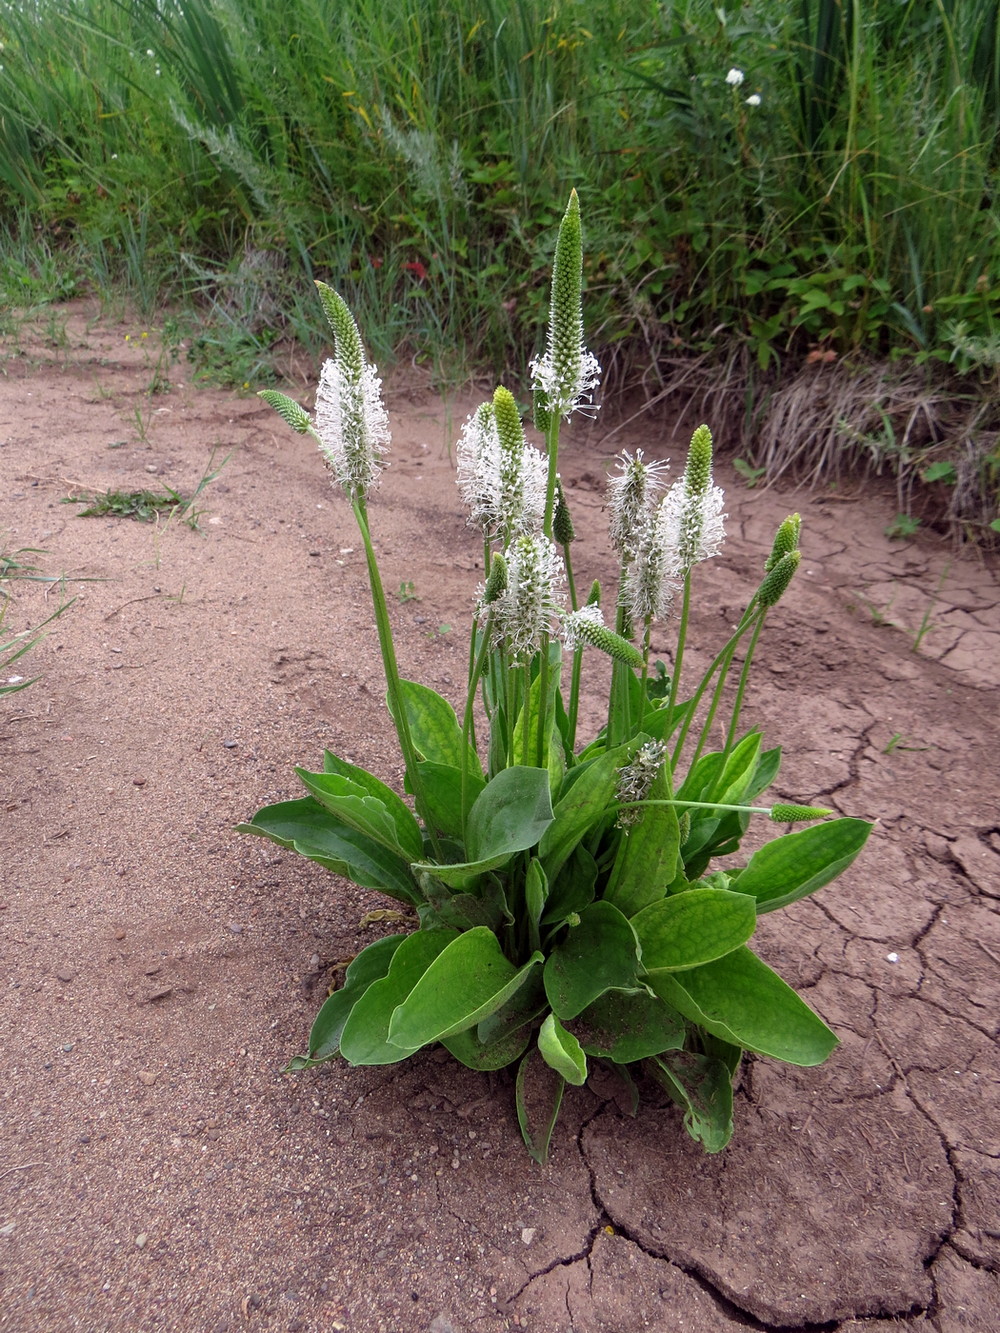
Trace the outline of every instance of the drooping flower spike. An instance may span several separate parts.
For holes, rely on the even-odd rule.
[[[593,395],[600,382],[601,370],[599,362],[584,346],[582,307],[582,237],[578,194],[573,190],[558,233],[552,276],[549,324],[545,354],[530,363],[534,391],[537,396],[535,419],[540,429],[546,429],[552,417],[569,417],[575,409],[594,412]]]
[[[351,500],[364,500],[377,484],[390,440],[388,418],[381,394],[381,381],[374,366],[367,362],[357,326],[345,302],[331,287],[317,281],[317,286],[324,309],[335,335],[335,354],[322,368],[315,409],[315,429],[324,457]]]

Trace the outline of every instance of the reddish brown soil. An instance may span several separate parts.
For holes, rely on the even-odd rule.
[[[762,919],[760,949],[839,1032],[843,1043],[825,1067],[802,1071],[755,1059],[741,1081],[733,1146],[709,1158],[684,1136],[677,1112],[651,1095],[632,1121],[604,1083],[569,1095],[547,1168],[533,1166],[520,1145],[509,1078],[478,1076],[431,1052],[392,1068],[281,1074],[340,964],[387,927],[369,914],[393,905],[231,828],[266,802],[299,794],[292,764],[318,765],[324,744],[395,782],[399,777],[358,540],[314,450],[254,397],[193,387],[182,363],[170,394],[147,399],[157,341],[75,305],[49,327],[8,342],[0,386],[0,521],[9,547],[38,547],[76,601],[17,670],[43,678],[0,703],[0,942],[4,1071],[0,1125],[0,1328],[15,1333],[236,1333],[241,1330],[425,1333],[711,1333],[730,1328],[988,1331],[1000,1328],[1000,1110],[998,1106],[1000,630],[994,572],[941,546],[885,538],[892,510],[877,492],[752,492],[721,467],[730,516],[727,551],[703,569],[694,638],[703,655],[719,644],[755,585],[777,521],[802,510],[804,565],[765,638],[749,713],[786,752],[779,793],[880,821],[857,865],[813,900]],[[411,583],[417,600],[391,600],[403,670],[457,699],[478,554],[453,485],[450,446],[469,407],[409,390],[389,394],[395,448],[372,517],[388,589]],[[607,439],[608,421],[567,436],[562,460],[580,539],[574,558],[580,581],[610,574],[601,508],[606,460],[625,444],[665,456],[672,442],[650,421]],[[60,501],[75,488],[194,487],[215,446],[232,457],[203,495],[200,527],[80,517]],[[19,629],[58,605],[59,589],[17,581],[9,621]],[[926,610],[931,632],[911,651]]]

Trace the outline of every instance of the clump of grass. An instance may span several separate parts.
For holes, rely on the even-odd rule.
[[[212,467],[215,456],[214,450],[205,472],[191,495],[187,496],[167,485],[160,492],[147,489],[94,491],[81,492],[65,497],[61,503],[83,504],[87,507],[79,512],[78,517],[105,517],[131,518],[141,522],[155,522],[160,518],[181,520],[193,529],[198,528],[198,521],[204,510],[196,507],[196,501],[208,485],[219,476],[230,456],[229,454],[216,469]]]

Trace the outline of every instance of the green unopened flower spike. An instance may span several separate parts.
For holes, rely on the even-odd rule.
[[[482,604],[488,605],[498,600],[508,588],[508,572],[506,560],[502,554],[498,552],[492,556],[489,573],[482,596]]]
[[[790,553],[798,548],[801,526],[801,517],[797,512],[786,518],[779,526],[774,539],[771,552],[765,563],[765,572],[770,572],[784,556]]]
[[[756,594],[756,603],[766,608],[773,607],[785,593],[801,561],[801,553],[796,549],[783,556],[766,575]]]
[[[321,450],[339,482],[351,500],[363,500],[377,483],[390,439],[388,419],[381,395],[381,382],[376,369],[366,361],[357,326],[344,300],[325,284],[317,283],[322,303],[335,334],[335,356],[324,363],[317,392],[315,416],[315,431]]]
[[[630,642],[605,625],[599,606],[590,603],[565,616],[563,620],[563,631],[566,648],[571,651],[584,644],[588,644],[601,650],[613,659],[632,667],[642,667],[642,655]]]
[[[499,447],[497,459],[497,493],[494,505],[494,530],[508,541],[517,533],[534,533],[541,529],[546,497],[546,459],[538,450],[528,445],[514,397],[508,389],[499,385],[494,394],[492,404],[493,416]]]
[[[575,532],[569,508],[566,502],[561,480],[557,476],[556,483],[556,500],[553,521],[553,538],[561,546],[567,546],[575,540]]]
[[[311,426],[311,420],[308,412],[292,399],[286,395],[274,390],[262,390],[256,395],[273,407],[292,429],[301,434],[309,433]]]
[[[595,579],[592,583],[587,599],[586,605],[600,605],[601,599],[601,585],[599,580]]]
[[[834,812],[830,809],[789,804],[776,804],[770,808],[769,817],[775,823],[790,823],[817,820],[828,817]]]
[[[537,400],[536,424],[546,430],[552,417],[569,416],[576,409],[595,411],[591,400],[601,378],[601,369],[596,359],[584,346],[582,308],[582,236],[578,195],[573,189],[559,230],[553,266],[547,346],[543,356],[532,361],[530,368]]]

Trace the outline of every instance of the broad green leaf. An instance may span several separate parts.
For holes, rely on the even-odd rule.
[[[505,957],[493,932],[486,927],[477,927],[457,936],[430,965],[398,1007],[389,1026],[389,1040],[409,1051],[467,1030],[498,1009],[522,986],[533,969],[543,961],[543,955],[536,952],[520,970]]]
[[[651,806],[643,810],[639,823],[623,831],[611,876],[603,895],[603,900],[612,903],[627,917],[631,917],[657,899],[663,898],[676,875],[680,836],[677,812],[674,806]],[[665,766],[657,775],[649,792],[649,799],[664,800],[670,797],[670,785]]]
[[[254,815],[251,822],[238,825],[236,831],[265,837],[278,845],[291,849],[363,887],[377,890],[407,904],[417,904],[420,898],[408,863],[385,847],[337,820],[311,797],[266,806]]]
[[[462,777],[460,769],[430,761],[422,761],[417,764],[418,773],[427,804],[429,817],[436,829],[445,836],[462,838],[464,834],[462,819]],[[468,805],[472,805],[484,788],[485,782],[479,773],[470,770],[466,776]]]
[[[825,1060],[837,1043],[837,1037],[792,989],[748,948],[744,945],[716,961],[681,973],[657,972],[647,977],[647,985],[691,1021],[731,1044],[801,1066],[817,1065]],[[678,902],[691,895],[681,895]]]
[[[401,934],[383,938],[370,945],[357,955],[347,968],[343,986],[329,995],[314,1020],[309,1037],[309,1062],[316,1063],[330,1059],[338,1052],[341,1033],[353,1006],[373,982],[387,975],[396,949],[407,936]]]
[[[401,843],[396,823],[386,804],[376,796],[369,794],[363,785],[338,773],[313,773],[297,767],[296,772],[315,800],[331,813],[338,820],[377,842],[408,861],[418,860],[423,854],[423,842],[415,821],[406,830],[406,846]]]
[[[686,892],[672,895],[655,902],[631,919],[640,944],[642,967],[649,973],[689,969],[718,959],[744,944],[753,934],[756,923],[755,900],[746,894],[711,888],[694,888]]]
[[[863,847],[871,831],[871,824],[860,819],[842,818],[822,823],[776,838],[753,854],[746,868],[734,879],[737,892],[756,897],[758,913],[773,911],[805,897],[834,879],[852,863]]]
[[[482,1043],[489,1044],[511,1035],[526,1026],[530,1026],[548,1007],[540,968],[535,968],[527,977],[524,984],[499,1008],[481,1020],[476,1029],[477,1038]]]
[[[466,847],[470,860],[454,865],[442,865],[423,861],[413,864],[414,873],[427,872],[436,876],[451,887],[462,889],[471,886],[483,873],[505,866],[514,854],[534,846],[551,822],[552,812],[548,775],[545,769],[514,766],[503,770],[484,787],[469,812]]]
[[[761,752],[754,772],[750,782],[744,794],[744,801],[751,802],[771,785],[777,776],[780,766],[783,752],[779,746],[769,750]]]
[[[690,1052],[677,1051],[664,1058],[651,1059],[646,1066],[673,1099],[685,1110],[684,1123],[690,1136],[710,1153],[717,1153],[727,1146],[732,1136],[732,1086],[730,1072],[722,1060]]]
[[[658,997],[643,989],[634,991],[609,990],[589,1006],[572,1023],[571,1028],[587,1054],[606,1058],[620,1064],[628,1064],[662,1052],[682,1048],[687,1035],[689,1025],[680,1014]]]
[[[387,975],[371,984],[354,1005],[341,1033],[340,1044],[341,1054],[353,1065],[381,1065],[395,1063],[404,1059],[423,1043],[418,1042],[408,1049],[388,1040],[390,1022],[394,1012],[410,993],[440,953],[459,936],[455,930],[435,929],[418,931],[406,937],[395,950]]]
[[[561,1019],[572,1019],[608,989],[636,986],[639,952],[636,934],[628,920],[611,904],[598,900],[579,913],[579,924],[567,926],[565,935],[546,961],[543,974],[546,994],[554,1013]]]
[[[526,1024],[511,1032],[505,1032],[488,1042],[481,1041],[477,1031],[468,1030],[443,1040],[442,1044],[459,1062],[471,1069],[482,1071],[494,1071],[507,1066],[520,1058],[528,1047],[532,1034],[531,1026]]]
[[[423,839],[419,824],[410,808],[391,788],[367,771],[339,758],[329,750],[324,750],[324,772],[337,774],[355,783],[385,805],[395,826],[398,845],[410,859],[416,859],[423,854]]]
[[[480,877],[476,893],[453,892],[434,876],[422,871],[417,878],[425,901],[417,910],[424,928],[435,926],[452,926],[464,931],[475,926],[487,926],[495,933],[513,921],[502,886],[496,876],[488,873]]]
[[[548,774],[545,769],[525,766],[512,766],[501,771],[484,788],[470,810],[466,834],[466,851],[471,862],[502,858],[496,864],[505,864],[511,855],[534,846],[552,823],[553,817]]]
[[[515,1094],[517,1116],[523,1139],[532,1158],[542,1165],[546,1164],[551,1136],[559,1113],[565,1088],[565,1079],[544,1062],[535,1045],[531,1046],[521,1061],[516,1081]]]
[[[586,1058],[576,1037],[560,1024],[551,1012],[543,1023],[538,1034],[538,1049],[544,1061],[571,1085],[581,1086],[586,1082],[587,1074]]]
[[[563,785],[563,792],[554,808],[554,817],[539,844],[539,854],[550,883],[554,883],[556,877],[573,850],[593,824],[601,821],[615,794],[619,769],[628,762],[636,746],[634,741],[606,752],[585,767],[570,769]]]
[[[463,738],[462,731],[453,708],[444,698],[428,687],[418,682],[401,680],[400,687],[410,732],[415,748],[424,759],[450,767],[461,769],[463,750],[467,756],[469,771],[482,778],[481,764],[475,752]]]
[[[581,912],[594,900],[596,888],[597,866],[593,856],[579,843],[572,851],[549,892],[541,921],[542,926],[557,926],[567,920],[572,914]]]

